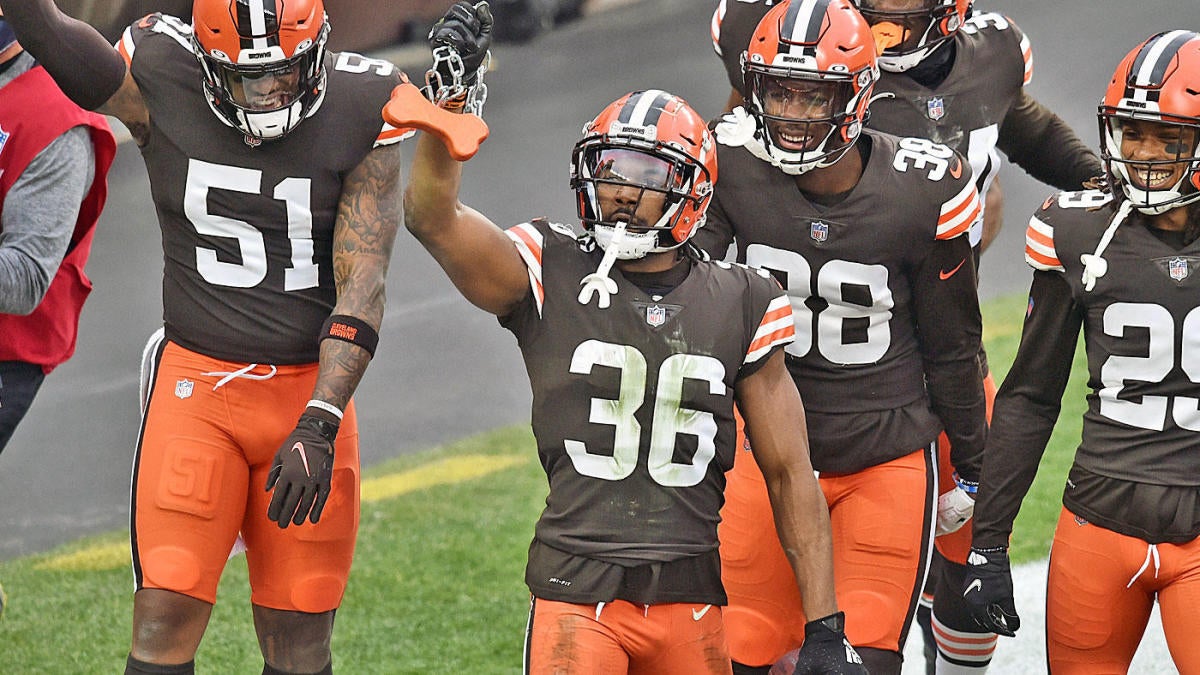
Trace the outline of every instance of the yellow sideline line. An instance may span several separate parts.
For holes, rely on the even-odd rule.
[[[410,492],[437,486],[461,483],[501,471],[525,462],[528,458],[524,455],[465,455],[445,459],[408,470],[365,480],[361,486],[361,499],[363,503],[372,503],[394,498]],[[97,571],[115,569],[130,565],[129,543],[123,541],[94,545],[74,552],[50,557],[34,566],[39,570],[68,571]]]

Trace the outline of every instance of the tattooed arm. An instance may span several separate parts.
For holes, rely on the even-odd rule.
[[[386,274],[401,217],[400,184],[400,146],[395,144],[374,149],[347,178],[344,186],[334,231],[333,262],[337,298],[333,314],[348,315],[363,321],[378,331],[384,314]],[[324,401],[344,410],[359,382],[371,357],[364,348],[343,340],[328,339],[321,341],[319,374],[312,399]]]

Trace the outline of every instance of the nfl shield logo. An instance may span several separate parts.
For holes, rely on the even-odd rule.
[[[186,379],[177,381],[175,389],[175,394],[178,398],[183,399],[189,398],[192,395],[194,387],[194,382]]]
[[[0,152],[2,152],[3,148],[7,142],[10,136],[10,133],[5,131],[0,127]]]
[[[1181,258],[1174,258],[1168,261],[1169,274],[1172,279],[1176,281],[1180,281],[1186,278],[1189,274],[1188,265],[1188,260]]]
[[[927,112],[930,119],[936,121],[944,117],[945,113],[944,99],[941,97],[932,97],[927,102]]]
[[[810,226],[810,235],[813,240],[817,242],[822,242],[826,241],[828,237],[829,227],[827,224],[819,221],[813,221]]]
[[[656,305],[646,308],[646,320],[649,326],[656,328],[664,324],[667,317],[667,312],[665,308],[661,306]]]

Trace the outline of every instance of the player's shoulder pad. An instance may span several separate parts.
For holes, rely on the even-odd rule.
[[[996,46],[988,51],[992,58],[1019,58],[1023,64],[1023,85],[1028,85],[1032,77],[1033,63],[1031,42],[1026,34],[1009,17],[993,12],[979,12],[971,16],[963,25],[961,30],[967,37]]]
[[[1025,258],[1027,263],[1036,270],[1049,271],[1063,271],[1064,267],[1060,258],[1056,238],[1056,227],[1077,221],[1079,217],[1071,217],[1083,210],[1093,211],[1111,203],[1112,195],[1099,190],[1082,190],[1056,193],[1048,197],[1039,209],[1030,219],[1026,232]]]
[[[195,53],[192,38],[192,26],[176,17],[158,12],[147,15],[129,25],[125,30],[115,46],[125,59],[127,63],[131,63],[138,44],[143,40],[159,35],[169,38],[190,53]]]

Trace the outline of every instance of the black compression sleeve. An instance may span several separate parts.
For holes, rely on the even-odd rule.
[[[1037,271],[1030,289],[1030,301],[1017,354],[996,398],[992,424],[988,437],[974,516],[973,541],[976,547],[986,548],[1007,546],[1018,511],[1036,475],[1040,461],[1059,415],[1063,393],[1067,385],[1083,317],[1080,308],[1074,303],[1069,285],[1059,272]]]
[[[5,0],[0,3],[4,11],[4,17],[13,27],[23,48],[36,58],[70,99],[84,109],[93,110],[107,102],[123,83],[126,72],[125,61],[100,33],[88,24],[63,14],[51,0]]]
[[[976,290],[977,285],[973,254],[967,234],[948,240],[936,242],[931,253],[914,274],[912,295],[931,406],[943,425],[951,444],[951,462],[964,480],[974,482],[978,479],[987,432],[985,412],[986,406],[978,357],[981,348],[982,322]]]

